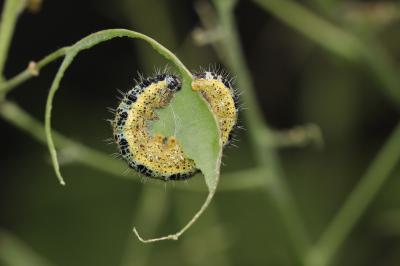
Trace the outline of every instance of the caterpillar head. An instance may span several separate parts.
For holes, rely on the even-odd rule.
[[[179,81],[178,77],[172,75],[168,75],[166,78],[167,87],[170,91],[175,92],[180,90],[182,85],[180,79]]]

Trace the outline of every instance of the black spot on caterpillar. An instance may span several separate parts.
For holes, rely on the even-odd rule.
[[[177,76],[166,74],[161,74],[143,79],[124,95],[115,113],[115,117],[112,123],[114,135],[120,153],[130,167],[147,176],[165,181],[172,180],[182,180],[190,178],[199,171],[194,162],[184,154],[178,141],[174,136],[165,137],[160,134],[151,135],[148,128],[149,121],[156,119],[155,109],[166,107],[175,93],[181,89],[181,81]],[[231,85],[230,81],[222,75],[209,71],[193,74],[192,89],[200,92],[210,106],[218,121],[221,139],[224,146],[232,140],[232,133],[237,123],[238,115],[238,97]]]

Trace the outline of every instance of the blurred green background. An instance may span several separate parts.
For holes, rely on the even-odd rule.
[[[179,241],[143,245],[132,235],[133,224],[148,238],[173,232],[186,223],[201,204],[206,194],[197,190],[205,185],[200,175],[184,183],[169,184],[146,182],[101,172],[75,162],[66,149],[61,151],[61,161],[67,187],[59,186],[51,165],[47,148],[1,118],[0,193],[0,264],[13,266],[32,265],[86,266],[91,265],[302,265],[302,260],[296,252],[282,217],[279,197],[270,196],[280,192],[255,186],[249,189],[222,190],[217,193],[211,207]],[[374,63],[390,62],[395,80],[400,74],[398,63],[400,56],[400,5],[395,1],[304,0],[295,2],[359,39],[370,48],[372,63],[345,57],[326,48],[315,40],[321,34],[322,39],[328,32],[318,32],[321,25],[310,25],[317,37],[311,38],[258,2],[275,2],[275,10],[285,10],[287,1],[250,1],[238,1],[234,14],[243,51],[256,90],[256,97],[265,119],[276,135],[288,141],[287,145],[276,143],[283,172],[284,183],[304,224],[309,243],[315,243],[352,191],[395,126],[399,116],[398,101],[384,89],[387,71]],[[172,51],[192,70],[215,63],[228,67],[223,59],[209,43],[224,37],[224,30],[214,26],[217,19],[213,4],[207,1],[163,0],[90,0],[82,1],[43,1],[39,12],[24,11],[18,20],[5,69],[5,77],[10,78],[22,71],[30,60],[38,60],[58,48],[71,44],[93,32],[109,28],[125,28],[141,32],[154,38]],[[67,136],[111,155],[115,150],[114,145],[107,145],[105,141],[112,133],[106,119],[112,116],[105,108],[117,106],[117,89],[125,91],[132,87],[138,71],[147,76],[166,64],[165,60],[140,41],[118,39],[103,44],[81,54],[68,70],[55,101],[53,127]],[[396,166],[385,183],[332,259],[330,265],[400,265],[400,169]],[[12,91],[7,98],[18,103],[27,111],[42,122],[47,93],[58,66],[56,61],[41,71],[40,75]],[[257,154],[251,149],[249,131],[239,130],[237,148],[227,148],[224,153],[221,186],[228,184],[230,175],[256,166]],[[324,141],[322,149],[312,139],[291,143],[288,130],[297,127],[306,132],[310,123],[320,127]],[[243,183],[254,181],[250,172],[239,176]],[[293,13],[291,18],[306,22],[301,13]],[[241,73],[230,73],[239,81]],[[244,104],[244,108],[251,109],[256,107]]]

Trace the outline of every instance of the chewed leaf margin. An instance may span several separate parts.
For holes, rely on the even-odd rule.
[[[180,142],[184,151],[190,158],[194,160],[197,166],[203,173],[209,191],[209,195],[199,210],[193,217],[186,226],[176,233],[162,237],[144,240],[134,227],[134,232],[142,242],[152,242],[169,239],[174,241],[187,230],[194,223],[207,207],[215,194],[219,178],[219,173],[222,151],[222,146],[219,134],[219,130],[215,117],[206,101],[196,92],[191,90],[192,75],[178,58],[170,51],[152,38],[140,33],[124,29],[109,29],[92,34],[84,38],[68,48],[64,59],[51,85],[46,103],[45,116],[45,132],[53,166],[60,183],[65,186],[65,181],[62,177],[52,134],[51,120],[54,96],[58,89],[65,72],[79,53],[84,50],[89,49],[100,43],[119,37],[125,37],[144,40],[154,49],[172,63],[181,75],[183,82],[183,88],[174,98],[171,105],[180,121],[182,129],[177,135],[177,138]],[[192,123],[195,116],[197,118],[196,123]]]

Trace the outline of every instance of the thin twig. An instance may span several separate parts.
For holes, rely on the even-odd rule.
[[[308,249],[309,245],[309,241],[304,224],[298,212],[291,194],[285,182],[277,156],[276,151],[276,147],[271,147],[270,140],[273,134],[265,122],[257,100],[256,101],[255,91],[245,59],[243,54],[235,24],[233,13],[236,1],[232,0],[214,0],[221,29],[224,33],[224,37],[221,43],[224,49],[218,49],[217,51],[223,50],[222,58],[237,76],[238,85],[243,92],[242,97],[247,106],[253,107],[243,111],[249,131],[253,149],[255,151],[258,164],[264,168],[266,174],[271,177],[271,184],[264,187],[268,193],[273,199],[290,238],[296,255],[301,262],[305,253]]]
[[[166,240],[178,240],[180,236],[184,234],[199,218],[209,206],[214,196],[216,191],[216,187],[212,188],[214,189],[210,189],[207,197],[203,204],[200,208],[193,216],[188,223],[175,233],[161,237],[146,239],[142,238],[135,227],[134,226],[133,231],[139,240],[144,243],[151,243]],[[219,174],[218,172],[218,176],[219,178]],[[218,182],[215,183],[218,184]]]
[[[54,135],[58,149],[68,149],[70,158],[77,162],[103,172],[108,173],[113,176],[133,181],[140,182],[139,175],[124,174],[124,169],[126,169],[126,164],[119,160],[114,159],[108,154],[101,152],[68,138],[55,130]],[[44,130],[44,125],[16,104],[10,101],[0,102],[0,116],[11,124],[15,126],[22,131],[26,133],[43,145],[47,145]],[[270,183],[270,178],[265,176],[264,170],[260,168],[254,168],[231,173],[224,175],[218,191],[235,191],[253,189],[259,189],[263,184]],[[181,184],[173,187],[173,189],[206,193],[206,189],[202,186],[194,186]],[[160,182],[150,182],[149,185],[160,185]],[[252,176],[252,178],[244,180],[242,176]]]
[[[56,60],[65,55],[65,54],[69,47],[64,47],[59,49],[48,55],[36,63],[32,61],[29,63],[27,68],[12,78],[0,84],[0,96],[6,94],[15,88],[31,78],[37,76],[42,68],[46,66],[50,63]]]
[[[398,107],[400,103],[400,77],[393,61],[379,45],[370,41],[365,41],[360,37],[337,26],[312,12],[297,2],[289,0],[253,0],[264,9],[291,27],[304,35],[324,48],[337,55],[349,60],[363,65],[367,65],[375,77],[383,85],[379,87]]]
[[[349,234],[380,190],[385,182],[390,176],[394,168],[398,165],[400,158],[400,122],[376,156],[369,167],[366,172],[350,195],[326,229],[314,247],[310,251],[306,264],[310,266],[323,266],[328,264],[341,245],[345,240]]]
[[[213,266],[211,265],[225,266],[232,265],[232,258],[227,255],[229,249],[236,240],[236,235],[226,226],[230,223],[225,219],[221,219],[220,211],[217,207],[217,204],[213,204],[208,208],[207,213],[202,219],[201,227],[199,226],[183,239],[180,243],[180,247],[184,260],[181,264],[186,264],[194,266],[203,265]],[[197,201],[197,197],[188,196],[188,193],[174,193],[174,207],[176,210],[177,221],[181,223],[185,223],[187,218],[192,212],[192,207]],[[202,252],[198,253],[198,249],[202,249]],[[213,261],[209,261],[211,257]]]
[[[11,41],[14,31],[17,20],[19,15],[23,9],[25,4],[25,0],[7,0],[4,2],[3,11],[1,16],[0,29],[0,72],[1,80],[3,80],[4,68],[6,62]]]

